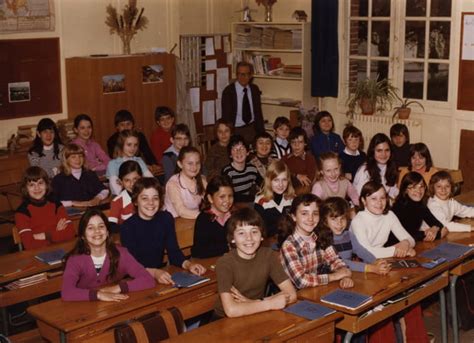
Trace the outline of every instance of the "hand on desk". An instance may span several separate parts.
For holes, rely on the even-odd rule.
[[[174,285],[174,281],[172,279],[171,275],[167,272],[163,270],[155,268],[146,268],[148,272],[152,275],[159,284]]]
[[[379,275],[385,275],[389,273],[391,269],[391,264],[387,262],[388,261],[381,259],[383,260],[377,260],[375,263],[367,265],[367,271],[370,272],[375,273]]]
[[[289,304],[291,298],[290,295],[285,292],[280,292],[276,294],[266,298],[264,300],[269,306],[268,310],[277,310],[285,308],[287,304]]]
[[[100,291],[108,293],[112,293],[117,294],[121,293],[121,290],[119,285],[115,285],[111,286],[108,286],[100,289]]]
[[[187,260],[185,262],[184,260],[182,267],[187,270],[193,274],[197,275],[201,275],[205,273],[206,272],[206,268],[200,264],[191,262],[192,261]]]
[[[118,302],[122,300],[128,299],[129,297],[128,295],[119,293],[119,294],[109,292],[101,290],[99,290],[97,294],[97,298],[102,301],[111,301]]]
[[[231,290],[231,294],[234,300],[235,301],[240,303],[247,302],[256,301],[254,300],[248,299],[248,298],[244,296],[233,286],[232,286]]]
[[[351,272],[349,268],[344,267],[344,268],[337,269],[337,270],[330,274],[329,275],[329,282],[342,280],[342,279],[351,277]]]
[[[439,227],[435,226],[431,226],[433,227],[427,229],[424,231],[425,237],[423,240],[424,241],[430,242],[435,240],[438,232],[440,230]]]
[[[348,277],[344,277],[346,278],[341,279],[339,283],[339,284],[342,289],[354,287],[354,283],[352,279]]]
[[[406,240],[404,240],[394,245],[395,249],[394,257],[402,258],[408,256],[415,256],[416,254],[415,250],[414,249],[410,247],[410,243]]]

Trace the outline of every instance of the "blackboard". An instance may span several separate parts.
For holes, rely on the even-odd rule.
[[[59,38],[41,38],[39,39],[0,40],[0,120],[31,116],[61,113],[62,107]],[[25,90],[25,84],[29,82],[29,91]]]

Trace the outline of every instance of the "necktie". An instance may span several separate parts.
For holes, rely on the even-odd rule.
[[[252,118],[250,104],[247,92],[247,88],[244,88],[243,91],[244,93],[242,105],[242,118],[245,124],[249,124]]]

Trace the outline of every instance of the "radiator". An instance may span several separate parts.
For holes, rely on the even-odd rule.
[[[352,123],[354,126],[361,130],[365,142],[364,146],[366,150],[370,141],[375,134],[380,133],[384,133],[390,137],[390,129],[393,124],[398,123],[405,124],[408,128],[410,136],[410,142],[413,143],[421,142],[422,134],[422,121],[409,119],[407,120],[402,120],[398,119],[392,120],[391,116],[369,115],[363,115],[357,114],[353,116]]]

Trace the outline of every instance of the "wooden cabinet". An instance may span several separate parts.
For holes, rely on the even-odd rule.
[[[242,60],[248,61],[254,65],[254,82],[262,90],[262,108],[265,119],[272,123],[277,116],[287,115],[290,110],[298,108],[300,104],[306,107],[311,107],[311,28],[310,23],[304,23],[294,22],[290,23],[264,22],[239,22],[232,24],[232,33],[234,57],[234,75],[235,73],[235,64]],[[279,60],[281,61],[281,65],[277,66]]]
[[[157,54],[138,54],[122,56],[90,57],[75,57],[66,59],[66,73],[68,108],[68,118],[73,119],[77,114],[84,113],[90,115],[94,123],[94,137],[105,150],[107,138],[115,132],[114,117],[116,112],[122,109],[127,109],[134,115],[136,127],[144,132],[146,136],[150,136],[155,127],[154,114],[156,106],[167,106],[176,110],[176,86],[175,55],[159,53]],[[103,76],[124,75],[124,91],[109,93],[103,93]],[[162,82],[143,82],[143,67],[161,65],[163,69]]]

